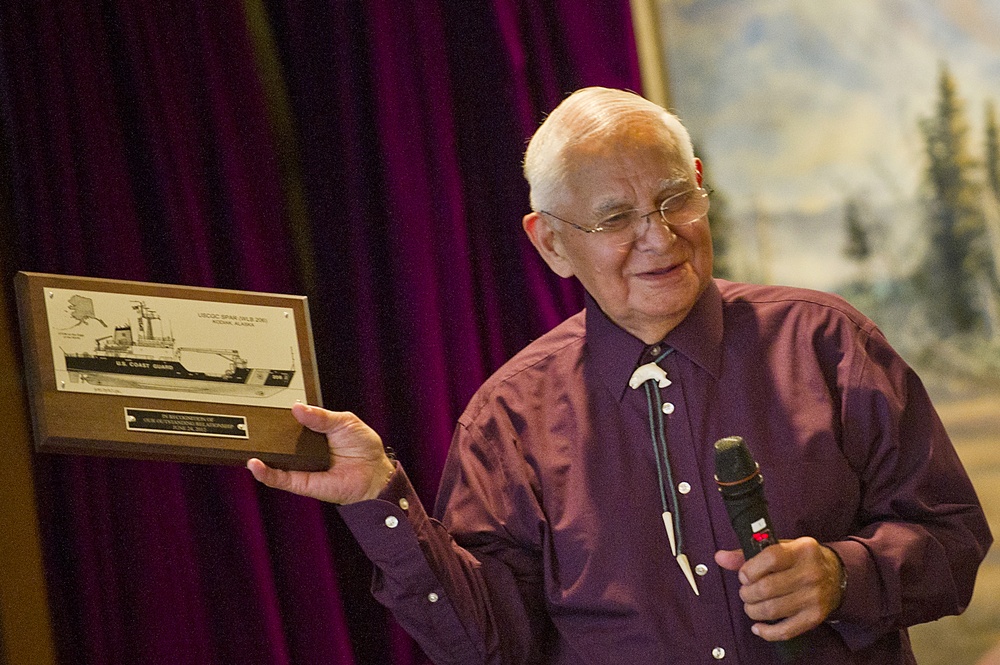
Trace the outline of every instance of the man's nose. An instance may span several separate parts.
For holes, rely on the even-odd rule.
[[[673,228],[668,225],[658,211],[654,211],[643,218],[637,226],[635,242],[637,245],[662,246],[669,246],[677,237]]]

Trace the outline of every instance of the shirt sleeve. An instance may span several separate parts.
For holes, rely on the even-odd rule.
[[[539,637],[546,632],[549,622],[542,599],[543,589],[536,559],[502,538],[483,535],[467,548],[460,546],[441,522],[428,516],[400,464],[383,491],[377,499],[339,507],[340,514],[375,568],[372,590],[376,600],[391,610],[398,621],[436,664],[505,663],[530,663],[544,657]],[[451,455],[445,479],[462,465]],[[463,429],[460,425],[455,436],[460,439]]]
[[[861,480],[862,494],[858,531],[841,541],[827,544],[842,558],[849,582],[840,607],[829,619],[851,649],[865,648],[887,632],[963,611],[970,600],[978,567],[993,540],[987,522],[971,483],[920,380],[890,346],[876,328],[847,355],[847,384],[842,395],[842,420],[844,451]]]

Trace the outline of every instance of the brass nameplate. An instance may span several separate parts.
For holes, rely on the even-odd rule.
[[[126,428],[133,431],[160,432],[198,436],[211,436],[249,439],[246,417],[202,413],[150,410],[125,407],[125,416]]]

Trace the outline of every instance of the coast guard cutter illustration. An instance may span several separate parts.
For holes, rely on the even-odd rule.
[[[287,388],[294,377],[294,360],[290,369],[251,368],[238,350],[209,348],[177,347],[172,333],[164,331],[162,318],[142,301],[133,301],[132,309],[136,312],[134,327],[132,321],[115,327],[113,335],[97,338],[93,352],[71,353],[62,351],[71,382],[83,382],[91,385],[175,391],[251,397],[267,397]]]

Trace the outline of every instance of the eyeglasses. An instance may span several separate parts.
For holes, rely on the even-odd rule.
[[[641,223],[659,212],[660,222],[670,228],[677,228],[692,224],[705,217],[710,208],[709,196],[712,190],[700,187],[690,189],[669,197],[662,202],[658,208],[647,213],[640,213],[638,209],[625,210],[611,215],[594,226],[582,226],[564,219],[544,210],[538,211],[585,233],[604,233],[606,238],[618,240],[620,244],[630,243],[644,234],[647,227]]]

